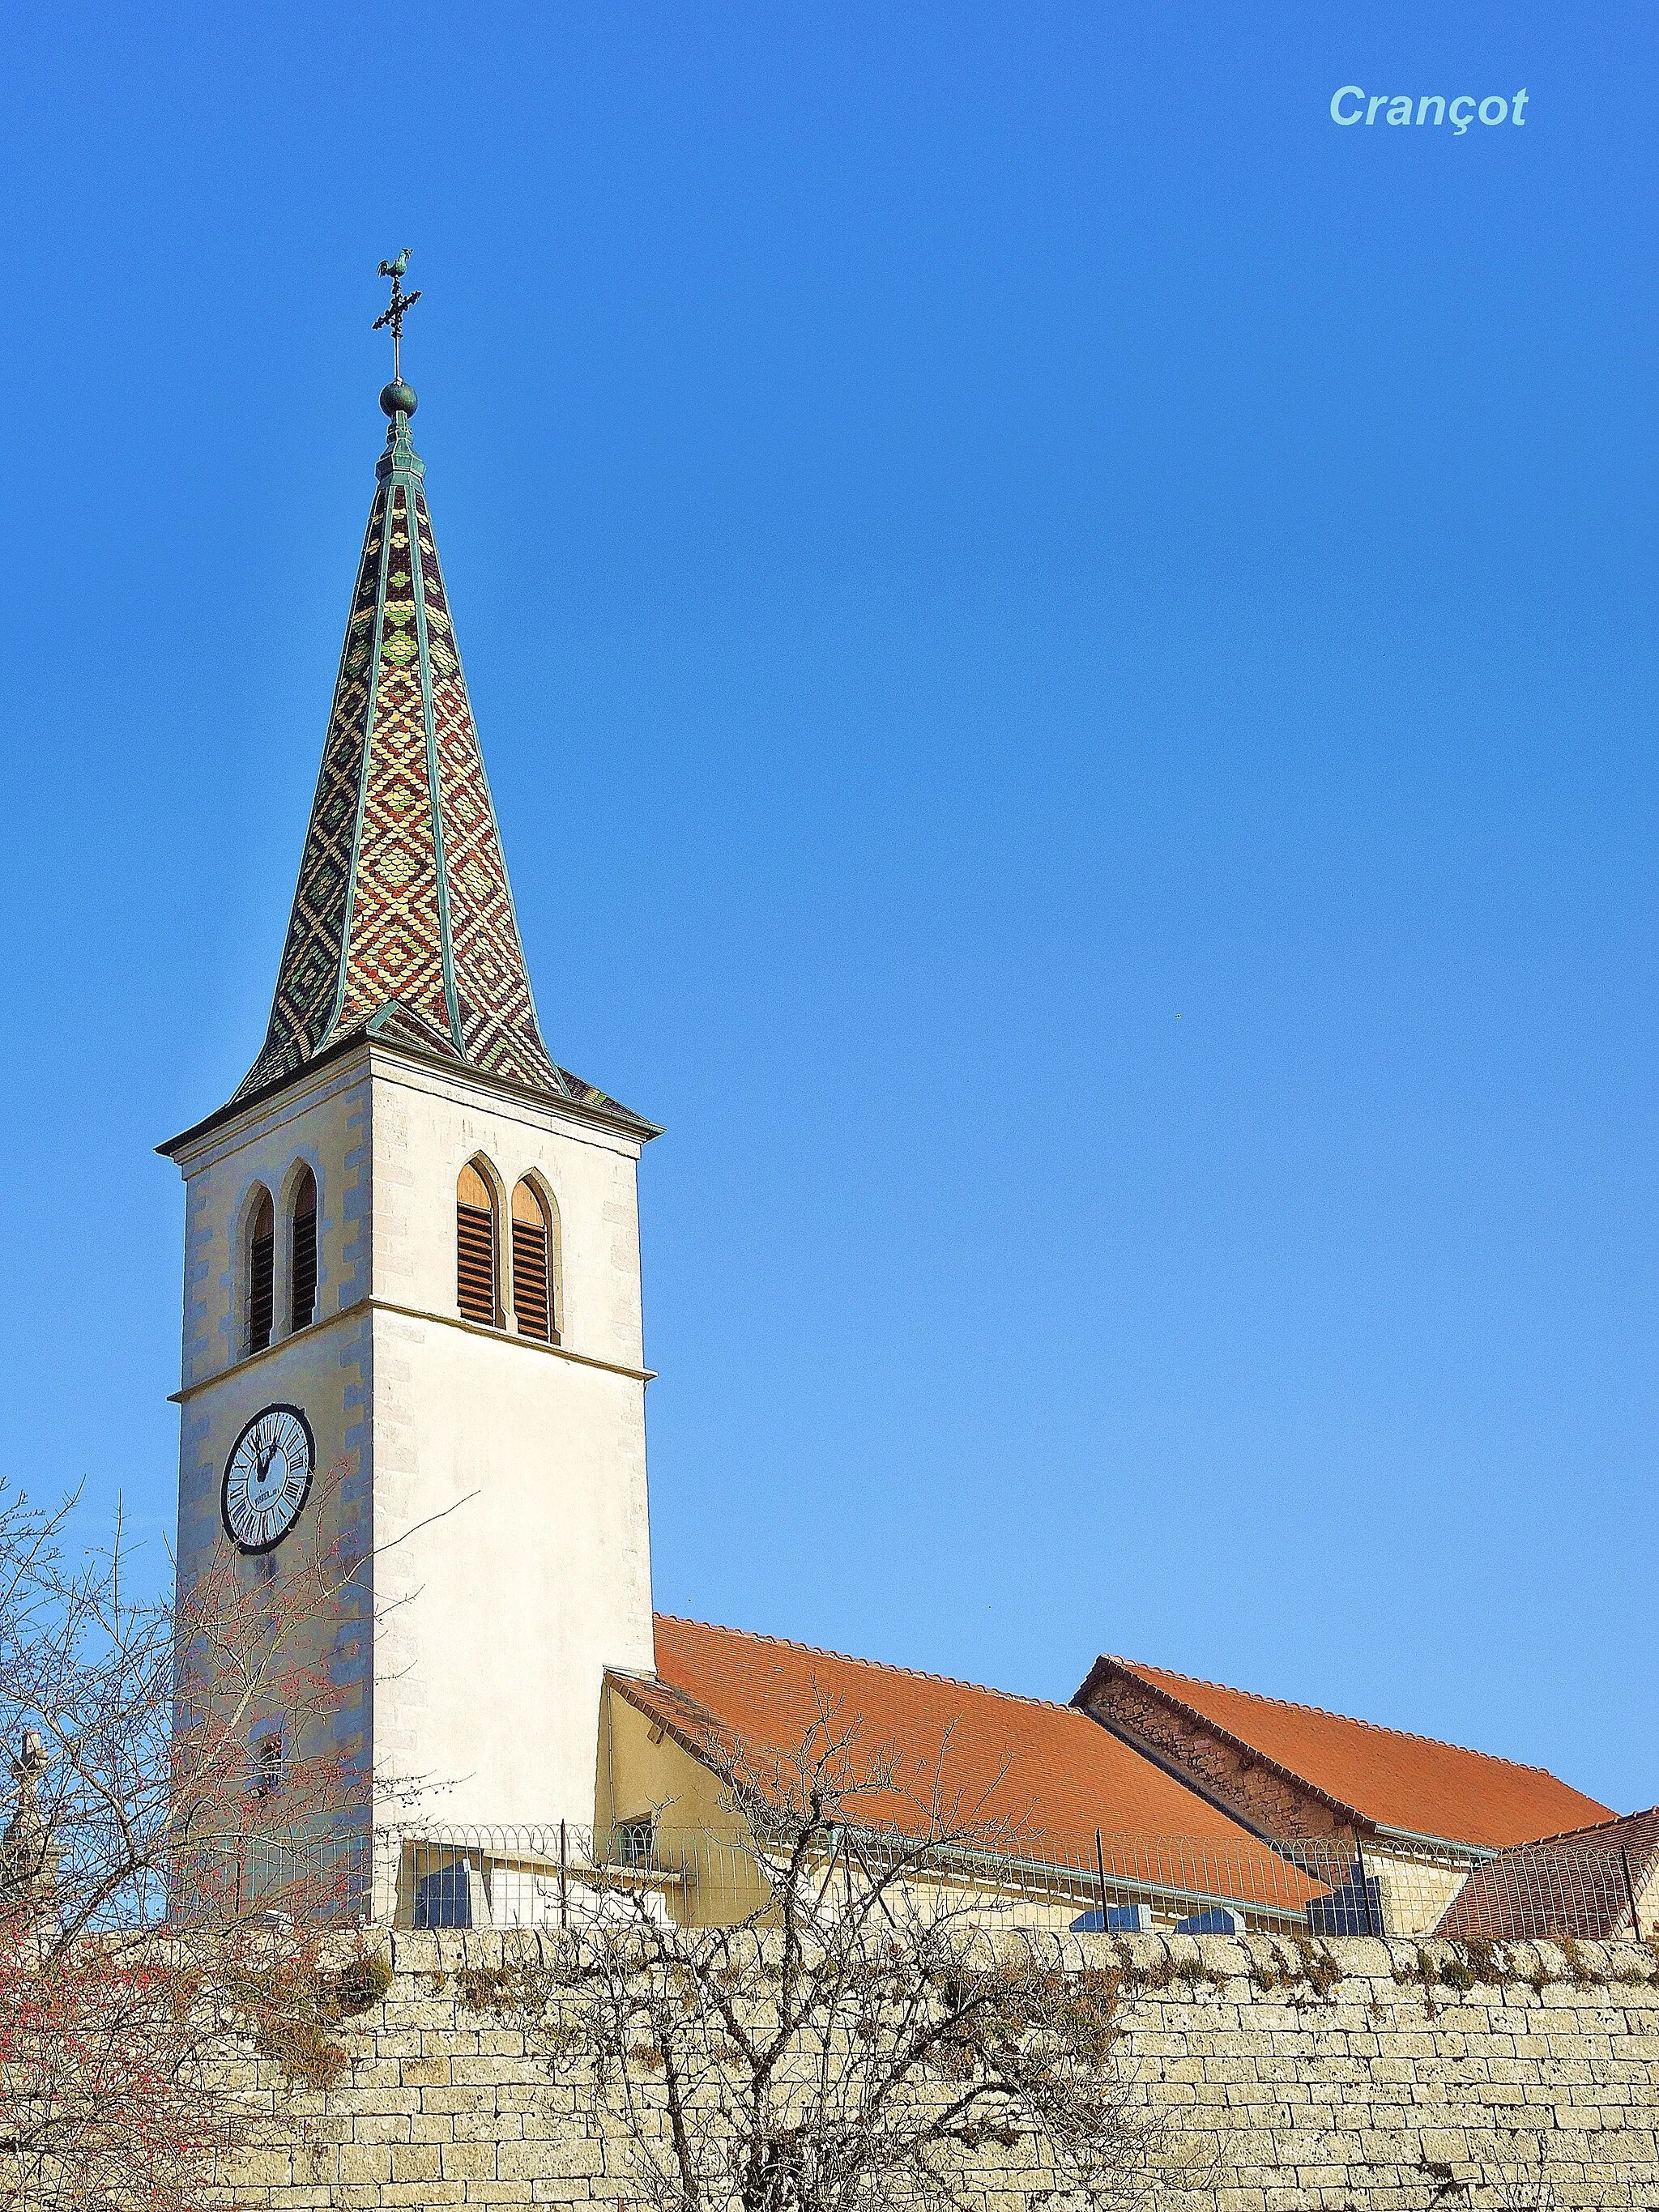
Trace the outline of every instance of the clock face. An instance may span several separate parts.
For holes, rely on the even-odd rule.
[[[313,1468],[313,1439],[308,1422],[300,1407],[281,1404],[268,1407],[246,1424],[226,1463],[221,1510],[227,1531],[243,1553],[266,1553],[282,1541],[297,1521],[308,1497]]]

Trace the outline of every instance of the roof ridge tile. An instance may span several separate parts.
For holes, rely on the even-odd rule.
[[[659,1612],[653,1616],[656,1620],[746,1639],[879,1672],[974,1692],[1060,1714],[1078,1712],[1069,1703],[1037,1698],[945,1674],[842,1652],[829,1647],[814,1646],[801,1641]]]
[[[1659,1805],[1622,1814],[1614,1814],[1607,1820],[1530,1839],[1518,1845],[1509,1847],[1513,1850],[1535,1850],[1547,1845],[1571,1842],[1659,1817]]]
[[[1233,1696],[1287,1711],[1309,1714],[1322,1719],[1336,1720],[1384,1735],[1447,1750],[1522,1772],[1543,1775],[1553,1780],[1559,1778],[1544,1766],[1504,1757],[1468,1746],[1296,1700],[1279,1698],[1205,1678],[1194,1677],[1115,1654],[1105,1654],[1109,1663],[1120,1666],[1144,1677],[1149,1676],[1201,1689],[1218,1690]]]

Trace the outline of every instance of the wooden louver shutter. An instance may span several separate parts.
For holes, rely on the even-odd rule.
[[[317,1275],[317,1224],[315,1179],[307,1172],[295,1199],[292,1219],[291,1253],[291,1331],[308,1327],[315,1316]]]
[[[488,1186],[474,1169],[464,1169],[457,1188],[458,1304],[463,1318],[491,1328],[497,1321],[495,1216]]]
[[[264,1350],[270,1344],[274,1318],[274,1216],[270,1197],[264,1194],[254,1221],[249,1257],[248,1347],[250,1353]]]
[[[548,1231],[542,1203],[530,1185],[521,1182],[514,1190],[512,1206],[513,1304],[520,1334],[546,1342],[554,1338]]]

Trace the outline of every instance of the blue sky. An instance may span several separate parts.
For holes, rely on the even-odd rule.
[[[643,1168],[655,1571],[664,1607],[1062,1698],[1103,1649],[1541,1761],[1621,1808],[1659,1799],[1650,1659],[1659,1296],[1656,1171],[1654,26],[1630,9],[854,4],[434,8],[10,11],[0,143],[5,742],[11,769],[3,1237],[7,1462],[40,1491],[84,1482],[89,1528],[121,1492],[158,1547],[172,1515],[181,1200],[152,1146],[224,1099],[261,1040],[380,431],[378,258],[410,243],[419,440],[549,1041],[562,1060],[667,1126]],[[1529,95],[1523,127],[1336,127],[1328,104],[1342,84],[1415,94]]]

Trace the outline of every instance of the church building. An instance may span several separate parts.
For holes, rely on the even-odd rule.
[[[718,1814],[720,1779],[739,1749],[787,1750],[825,1699],[915,1758],[949,1756],[1052,1851],[1101,1853],[1100,1832],[1185,1838],[1217,1852],[1306,1838],[1438,1869],[1447,1899],[1476,1863],[1535,1839],[1601,1831],[1611,1811],[1541,1771],[1109,1658],[1097,1660],[1069,1705],[1044,1703],[652,1613],[636,1170],[654,1125],[559,1063],[538,1019],[412,429],[416,395],[398,374],[380,397],[387,422],[265,1040],[231,1098],[164,1146],[186,1185],[177,1567],[185,1589],[228,1546],[251,1579],[280,1576],[285,1544],[340,1540],[365,1561],[314,1656],[346,1689],[336,1744],[367,1787],[357,1823],[376,1835],[411,1821],[609,1832]]]

